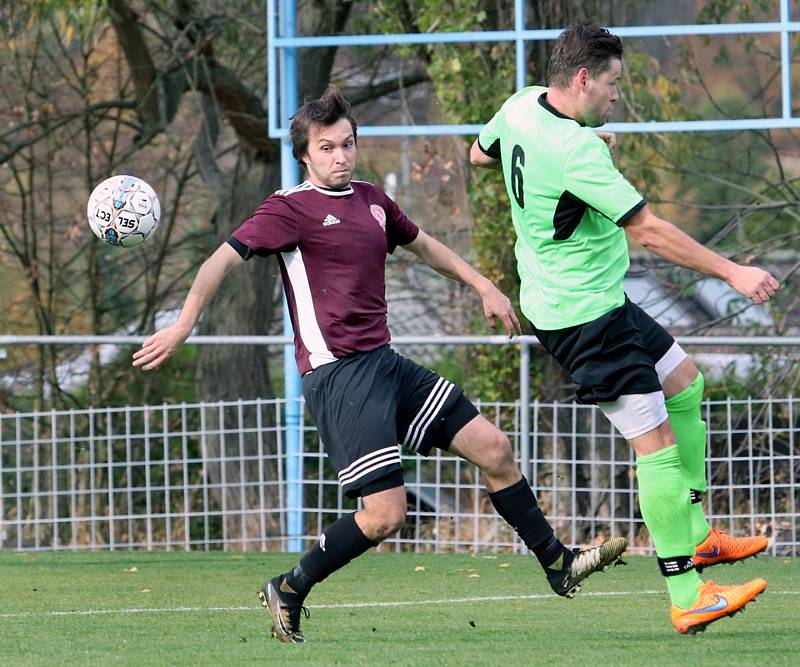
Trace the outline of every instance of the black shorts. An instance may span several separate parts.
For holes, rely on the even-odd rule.
[[[302,377],[303,392],[308,409],[315,420],[325,451],[338,474],[340,483],[347,497],[356,497],[402,485],[402,469],[399,444],[426,456],[434,446],[446,450],[457,432],[478,414],[477,409],[464,397],[462,389],[433,372],[399,355],[387,345],[372,351],[356,354],[322,366]]]
[[[558,330],[539,330],[534,327],[535,334],[542,344],[567,371],[575,384],[578,403],[614,402],[620,395],[641,394],[662,390],[655,366],[674,343],[673,337],[641,308],[627,298],[623,305],[588,323]]]

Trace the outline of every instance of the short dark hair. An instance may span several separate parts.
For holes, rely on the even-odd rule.
[[[306,100],[293,116],[289,132],[293,147],[292,151],[294,159],[302,164],[302,158],[308,150],[310,127],[314,125],[330,126],[338,122],[341,118],[345,118],[349,121],[353,131],[354,139],[357,139],[357,124],[351,113],[351,106],[348,101],[335,86],[329,85],[319,99]]]
[[[613,58],[622,58],[623,48],[620,38],[610,33],[607,29],[592,25],[574,25],[562,32],[556,40],[548,64],[547,75],[548,85],[560,88],[568,88],[571,79],[579,69],[585,67],[593,77],[605,71]]]

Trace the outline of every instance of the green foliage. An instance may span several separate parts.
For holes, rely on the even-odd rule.
[[[777,4],[773,0],[706,0],[701,4],[697,17],[697,23],[751,22],[776,20]]]
[[[798,372],[794,364],[783,355],[770,351],[760,351],[746,356],[746,370],[737,369],[735,360],[729,363],[721,377],[713,380],[706,378],[705,398],[712,400],[745,399],[749,397],[780,396],[791,396],[797,393],[798,383]],[[745,357],[746,353],[742,351],[741,356]]]
[[[488,121],[502,103],[513,91],[515,64],[513,43],[481,44],[472,45],[440,44],[424,46],[424,54],[440,107],[447,123],[476,123]],[[519,284],[513,250],[515,235],[510,218],[508,199],[501,172],[476,169],[468,186],[468,196],[475,220],[472,242],[474,265],[513,300],[518,298]],[[476,348],[470,356],[471,366],[464,380],[468,392],[485,400],[498,400],[518,393],[518,349],[513,346],[499,347]],[[420,32],[482,31],[498,29],[483,9],[484,4],[473,0],[450,0],[444,3],[430,0],[413,3],[413,9]],[[396,31],[402,27],[398,21],[400,5],[405,3],[394,1],[381,2],[379,8],[383,29]],[[484,331],[483,318],[475,318],[475,330]]]
[[[29,0],[21,4],[7,1],[0,3],[4,20],[0,20],[0,36],[13,37],[19,30],[24,31],[29,30],[38,23],[46,21],[52,22],[61,36],[63,44],[67,45],[77,36],[84,42],[94,34],[98,22],[106,16],[108,9],[106,0]]]
[[[144,372],[131,366],[130,348],[121,347],[116,358],[103,369],[104,381],[115,388],[107,394],[104,406],[111,407],[119,407],[129,405],[156,405],[164,403],[176,404],[184,402],[194,402],[198,401],[197,384],[197,347],[184,344],[170,359],[165,366],[155,373]],[[84,386],[76,396],[80,405],[91,405],[88,388]]]
[[[623,86],[624,99],[632,120],[648,120],[656,118],[660,120],[692,120],[692,116],[682,103],[682,87],[678,81],[668,79],[662,74],[659,60],[643,52],[627,51],[625,57],[625,72],[626,80]],[[620,162],[629,169],[622,169],[647,200],[663,198],[663,168],[665,164],[684,164],[690,161],[695,147],[696,134],[671,133],[655,137],[646,133],[625,135],[620,150]]]
[[[463,387],[465,379],[464,368],[464,363],[465,356],[464,352],[450,347],[444,347],[442,352],[436,362],[430,366],[435,372],[453,382]]]

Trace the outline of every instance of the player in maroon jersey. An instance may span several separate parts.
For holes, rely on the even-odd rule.
[[[351,180],[356,158],[357,126],[346,99],[331,86],[320,99],[306,102],[293,117],[290,131],[295,158],[307,169],[308,178],[302,185],[272,194],[200,268],[176,324],[153,334],[133,356],[133,364],[149,371],[162,365],[184,342],[227,271],[256,255],[277,255],[294,328],[296,353],[305,399],[345,494],[363,499],[363,509],[334,521],[293,570],[267,581],[258,594],[272,615],[274,635],[283,642],[303,643],[300,621],[303,603],[312,586],[403,527],[406,515],[406,500],[399,445],[426,456],[434,446],[451,452],[480,467],[492,504],[538,558],[555,593],[572,598],[586,577],[615,563],[627,545],[620,537],[588,550],[569,550],[557,539],[514,460],[509,439],[478,412],[459,387],[389,348],[384,276],[386,255],[403,245],[439,273],[472,286],[481,297],[486,318],[493,328],[499,317],[509,336],[521,331],[510,300],[454,252],[419,229],[377,185]]]

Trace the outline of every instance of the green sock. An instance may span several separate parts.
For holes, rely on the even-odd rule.
[[[638,457],[636,471],[639,489],[639,503],[642,516],[655,544],[657,554],[661,558],[692,557],[696,549],[690,531],[690,492],[682,474],[677,445],[672,445],[649,455]],[[699,596],[698,587],[701,581],[696,571],[692,569],[683,573],[666,577],[667,586],[672,603],[682,608],[691,607]]]
[[[685,479],[690,488],[699,494],[707,492],[706,467],[706,453],[707,433],[706,424],[701,418],[700,407],[703,395],[704,381],[702,373],[698,373],[694,381],[678,394],[666,400],[666,406],[677,444],[681,468]],[[710,525],[706,519],[700,496],[691,505],[692,542],[697,545],[707,537],[711,529]]]

